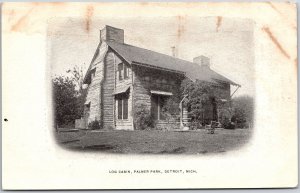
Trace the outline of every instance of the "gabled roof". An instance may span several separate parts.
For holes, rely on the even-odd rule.
[[[182,72],[189,78],[193,80],[199,80],[211,82],[225,82],[229,83],[233,85],[240,86],[240,85],[219,74],[208,67],[199,65],[195,63],[190,62],[173,57],[163,54],[149,50],[125,44],[118,43],[114,41],[106,41],[107,45],[118,54],[125,60],[130,64],[141,64],[148,65],[160,68],[172,70]]]

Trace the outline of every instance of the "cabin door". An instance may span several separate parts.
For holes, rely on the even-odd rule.
[[[163,106],[166,99],[166,97],[162,95],[151,95],[151,114],[154,120],[165,120],[166,118],[164,114],[162,108],[163,110]]]

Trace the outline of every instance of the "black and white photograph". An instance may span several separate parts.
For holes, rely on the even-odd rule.
[[[2,132],[2,182],[4,190],[50,190],[141,189],[185,189],[254,188],[290,188],[298,186],[297,78],[298,69],[297,46],[297,4],[289,2],[107,2],[54,2],[36,3],[3,3],[2,8],[2,97],[3,101]]]
[[[74,150],[94,150],[118,153],[149,153],[198,154],[226,152],[244,145],[249,140],[254,129],[253,113],[254,109],[254,63],[253,22],[249,20],[235,19],[216,17],[198,18],[193,20],[185,27],[185,17],[171,17],[162,19],[158,24],[153,24],[150,20],[120,19],[107,19],[107,24],[111,23],[127,29],[117,28],[100,22],[88,23],[82,29],[82,22],[69,18],[65,18],[59,21],[52,20],[49,29],[49,37],[50,62],[53,75],[54,114],[57,139],[61,145]],[[158,25],[170,26],[162,30]]]

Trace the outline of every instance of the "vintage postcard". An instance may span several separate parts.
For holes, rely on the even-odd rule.
[[[144,3],[3,3],[2,8],[2,84],[3,88],[2,145],[2,178],[3,189],[11,190],[34,189],[166,189],[189,188],[277,188],[296,187],[298,182],[297,83],[297,33],[296,4],[287,2],[227,3],[223,2],[213,3]]]

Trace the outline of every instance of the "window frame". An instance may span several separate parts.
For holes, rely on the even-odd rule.
[[[118,80],[121,81],[123,80],[123,75],[122,74],[124,73],[122,73],[124,69],[123,64],[122,62],[118,64]]]
[[[129,97],[127,93],[123,93],[121,94],[120,94],[116,96],[117,98],[115,99],[117,103],[117,120],[128,120],[129,118],[128,119],[129,106],[128,101],[129,103]],[[125,108],[126,110],[126,111],[124,110]],[[126,113],[126,114],[124,113],[125,111]]]
[[[124,79],[125,80],[129,78],[128,66],[127,65],[123,63]]]
[[[122,100],[122,120],[128,120],[128,109],[129,105],[128,104],[128,99],[129,101],[128,97],[124,97]],[[126,110],[127,111],[124,110],[125,108]]]
[[[129,77],[130,67],[129,67],[123,62],[122,62],[118,64],[118,80],[121,81],[129,79]]]
[[[117,101],[117,107],[118,109],[117,114],[117,118],[118,120],[122,120],[123,116],[123,110],[122,112],[123,108],[122,106],[123,106],[122,98],[118,98]]]
[[[95,76],[95,72],[94,70],[91,74],[91,80],[93,80]]]
[[[152,114],[152,116],[153,116],[155,120],[160,121],[166,121],[166,117],[162,118],[163,117],[162,114],[162,109],[163,107],[162,102],[165,100],[161,98],[165,97],[162,95],[151,95],[153,96],[150,96],[154,98],[154,102],[152,102],[151,100],[151,105],[154,103],[155,107],[151,106],[152,110],[151,108],[151,114],[152,113],[156,113],[154,115]],[[154,108],[155,111],[153,111]],[[158,112],[155,112],[156,111]]]

